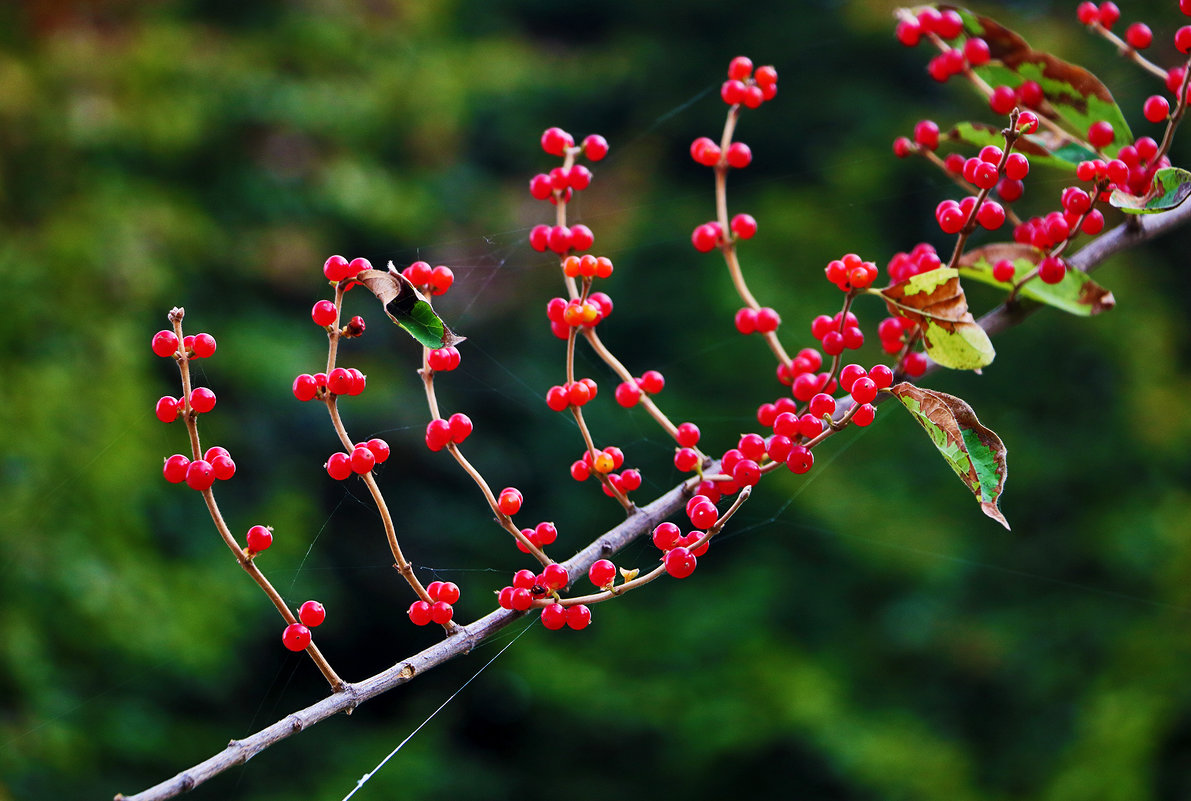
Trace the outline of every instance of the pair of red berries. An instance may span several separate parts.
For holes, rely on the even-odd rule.
[[[298,611],[298,618],[300,622],[289,624],[283,632],[282,641],[284,646],[288,649],[295,652],[305,650],[310,644],[312,637],[310,629],[318,626],[325,620],[326,612],[322,604],[313,600],[308,600],[302,604]]]
[[[151,342],[151,348],[156,355],[165,358],[177,356],[180,343],[189,358],[207,358],[213,355],[217,346],[215,338],[209,334],[205,333],[184,337],[181,343],[173,330],[161,330],[154,335]]]
[[[567,150],[575,147],[573,137],[563,129],[556,127],[552,127],[544,131],[541,137],[540,142],[543,149],[548,154],[561,157],[565,156]],[[584,138],[579,148],[587,159],[594,162],[603,159],[609,151],[609,145],[603,136],[596,134],[591,134]]]
[[[183,399],[170,396],[162,396],[155,405],[155,415],[161,422],[168,423],[174,422],[180,413],[184,411],[186,405]],[[207,413],[215,407],[216,397],[213,391],[205,387],[200,387],[193,390],[190,397],[190,407],[197,413]]]
[[[542,548],[554,543],[558,535],[558,530],[553,522],[542,522],[533,528],[521,528],[521,534],[534,546]],[[530,550],[519,540],[516,541],[518,549],[527,554]]]
[[[425,434],[425,442],[429,450],[436,452],[440,451],[450,443],[462,444],[473,431],[473,424],[469,416],[463,413],[454,413],[448,418],[437,418],[428,422]]]
[[[557,385],[550,388],[546,394],[546,404],[551,410],[561,412],[572,406],[577,408],[585,405],[598,395],[598,386],[592,378],[585,378],[564,385]]]
[[[434,296],[443,294],[451,288],[454,280],[453,271],[448,267],[441,265],[432,268],[426,261],[416,261],[402,270],[402,274],[416,287],[427,290]]]
[[[338,480],[345,480],[353,474],[365,474],[369,472],[377,465],[386,461],[390,454],[390,448],[384,440],[378,438],[374,438],[365,443],[357,444],[350,454],[339,452],[331,455],[324,467],[331,478]]]
[[[340,255],[333,255],[326,260],[323,267],[324,276],[333,283],[338,283],[344,280],[355,277],[362,271],[372,269],[372,264],[365,258],[355,258],[349,261]]]
[[[456,370],[461,362],[461,357],[458,349],[453,346],[449,346],[444,348],[430,349],[426,355],[428,367],[435,372],[446,372]]]
[[[664,389],[665,381],[664,376],[656,370],[648,370],[639,377],[634,378],[632,382],[623,382],[616,387],[615,397],[619,405],[625,408],[631,408],[639,402],[642,394],[653,395],[660,393]]]
[[[582,251],[590,249],[594,243],[594,235],[589,227],[581,223],[570,227],[559,225],[554,226],[540,225],[535,226],[530,230],[529,241],[531,246],[535,251],[542,252],[549,250],[560,255],[564,254],[570,251]]]
[[[199,491],[208,490],[216,480],[227,480],[234,476],[236,467],[227,450],[221,447],[216,446],[207,449],[202,459],[192,460],[181,454],[174,454],[165,460],[163,468],[163,477],[171,483],[185,483],[192,489]]]

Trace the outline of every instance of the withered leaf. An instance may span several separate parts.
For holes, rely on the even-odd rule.
[[[986,333],[975,321],[968,308],[957,270],[945,266],[917,275],[879,291],[892,314],[910,319],[920,325],[927,354],[937,363],[947,368],[977,370],[991,363],[995,356],[995,351]]]
[[[371,269],[360,272],[354,280],[368,288],[381,302],[386,313],[392,321],[405,330],[422,345],[429,348],[442,348],[457,344],[465,339],[451,331],[435,313],[431,304],[390,262],[388,271]]]

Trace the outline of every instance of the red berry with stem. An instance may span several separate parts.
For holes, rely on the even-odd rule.
[[[682,535],[679,527],[673,523],[668,521],[660,524],[655,528],[652,534],[652,543],[661,550],[666,551],[671,549],[677,545],[679,539]]]
[[[370,472],[375,465],[375,457],[369,449],[365,446],[355,447],[350,456],[350,466],[352,471],[358,474],[364,474]]]
[[[851,421],[860,427],[865,427],[871,424],[875,418],[875,408],[870,404],[861,404],[853,414]]]
[[[323,267],[324,276],[331,282],[337,283],[347,277],[349,264],[348,260],[339,255],[333,255],[326,260]]]
[[[1129,46],[1137,50],[1142,50],[1147,48],[1152,44],[1153,38],[1152,30],[1145,23],[1137,22],[1130,25],[1126,30],[1124,37]]]
[[[1078,21],[1082,24],[1087,25],[1091,25],[1098,21],[1099,12],[1095,3],[1086,0],[1078,5],[1076,12]]]
[[[1004,85],[998,85],[993,91],[989,99],[990,109],[995,113],[1001,115],[1006,115],[1010,113],[1016,105],[1017,101],[1017,96],[1013,89]]]
[[[229,455],[223,453],[207,459],[210,464],[216,479],[222,481],[231,479],[235,475],[236,469],[236,465]]]
[[[742,307],[736,314],[734,318],[734,324],[739,333],[746,335],[754,333],[757,329],[757,311],[749,307]]]
[[[327,386],[330,392],[337,395],[345,395],[349,394],[353,386],[353,379],[351,374],[346,368],[340,367],[335,367],[328,375],[327,382]]]
[[[212,335],[205,333],[196,334],[193,343],[193,347],[195,358],[208,358],[213,355],[216,350],[217,344],[215,339]]]
[[[308,600],[302,604],[299,609],[298,616],[302,624],[310,628],[317,627],[325,620],[326,614],[324,606],[319,602],[312,600]]]
[[[718,245],[720,238],[718,226],[713,223],[706,223],[696,227],[692,233],[692,244],[698,252],[710,252]]]
[[[589,569],[588,577],[592,584],[598,588],[602,588],[606,587],[614,581],[616,574],[616,569],[614,564],[610,561],[606,559],[600,559],[593,563]]]
[[[762,307],[756,311],[756,328],[759,333],[769,333],[775,331],[780,324],[781,320],[780,315],[773,309],[769,307]]]
[[[753,62],[747,57],[743,56],[739,56],[732,59],[729,65],[728,74],[729,79],[741,81],[745,81],[751,76],[753,69]]]
[[[152,341],[151,346],[154,353],[158,356],[163,358],[174,356],[178,349],[179,342],[175,332],[168,330],[161,330],[154,335]]]
[[[252,553],[259,553],[267,549],[271,546],[273,539],[272,529],[262,525],[254,525],[247,530],[246,540],[247,550]]]
[[[677,449],[674,459],[674,464],[677,469],[683,472],[690,472],[694,470],[700,461],[698,453],[691,448],[687,447]]]
[[[556,156],[563,156],[567,147],[572,147],[574,143],[572,136],[560,128],[556,127],[550,127],[542,134],[541,141],[541,146],[546,153]]]
[[[333,324],[337,317],[338,311],[334,303],[329,300],[320,300],[313,306],[311,314],[312,319],[315,324],[325,327]]]
[[[177,419],[179,411],[179,400],[171,396],[163,396],[157,403],[155,409],[156,416],[161,422],[170,423]]]
[[[197,413],[206,413],[211,411],[216,405],[216,397],[214,392],[208,388],[204,387],[200,387],[193,390],[190,397],[190,405]]]
[[[521,507],[523,502],[523,496],[517,489],[510,487],[504,489],[500,494],[498,500],[498,507],[501,513],[510,516],[517,514]]]
[[[894,378],[894,374],[892,369],[886,365],[882,364],[877,364],[870,369],[868,373],[868,377],[873,380],[878,389],[886,389],[892,385]]]
[[[1053,256],[1048,256],[1039,263],[1038,268],[1038,279],[1047,284],[1056,284],[1062,281],[1066,273],[1066,266],[1061,258]]]
[[[751,150],[748,145],[742,142],[734,142],[729,147],[726,153],[725,158],[730,167],[739,169],[746,167],[751,163],[752,157]]]
[[[655,370],[648,370],[636,381],[642,391],[651,395],[660,393],[664,389],[665,381],[663,375],[659,372]]]
[[[718,519],[718,512],[715,506],[706,500],[701,503],[696,505],[688,511],[688,515],[693,525],[697,528],[705,530],[715,525]],[[738,465],[743,462],[737,462]],[[736,465],[732,465],[734,469]]]
[[[922,120],[915,124],[913,132],[913,136],[915,143],[930,150],[934,150],[938,147],[939,141],[939,127],[933,120]]]
[[[803,474],[809,471],[814,462],[813,454],[805,447],[801,445],[796,445],[790,449],[786,462],[788,468],[795,474]]]
[[[584,151],[586,158],[591,161],[598,161],[603,159],[609,151],[609,146],[607,141],[603,136],[596,134],[591,134],[584,138],[581,145]]]
[[[698,163],[704,166],[713,167],[719,162],[721,155],[721,151],[718,145],[708,137],[699,137],[693,141],[690,150],[692,158]]]
[[[189,458],[181,454],[174,454],[166,459],[163,466],[163,474],[166,480],[172,483],[180,483],[186,480],[187,470],[190,463]]]
[[[685,422],[678,425],[676,431],[676,440],[680,446],[687,447],[694,447],[698,442],[700,438],[700,431],[697,425],[689,422]]]
[[[900,20],[895,29],[895,36],[901,44],[907,47],[914,47],[919,43],[922,33],[921,27],[916,19]]]
[[[994,264],[992,272],[993,279],[1003,283],[1008,283],[1013,280],[1016,270],[1013,260],[1003,259]]]
[[[430,617],[432,622],[439,625],[445,625],[450,622],[453,616],[453,607],[449,603],[439,600],[430,605]]]
[[[1168,100],[1164,97],[1160,95],[1152,95],[1143,103],[1143,115],[1148,122],[1155,123],[1160,123],[1164,122],[1169,118],[1170,108]]]
[[[639,402],[642,393],[640,387],[634,382],[623,382],[617,386],[614,395],[618,404],[625,408],[630,408],[634,406]]]
[[[439,295],[443,294],[449,290],[453,284],[454,278],[453,272],[446,266],[438,265],[432,271],[429,282],[431,289],[431,295]]]
[[[823,393],[818,393],[809,401],[809,412],[816,417],[820,417],[833,414],[836,408],[836,402],[833,396]]]
[[[298,400],[303,402],[312,400],[317,393],[318,389],[317,383],[312,375],[308,374],[301,374],[295,378],[292,388],[293,394]]]
[[[1110,0],[1100,3],[1098,10],[1098,22],[1106,29],[1110,29],[1120,19],[1120,12],[1119,8],[1115,3]]]
[[[565,587],[569,582],[569,574],[565,567],[557,563],[552,563],[545,566],[540,577],[544,586],[551,590],[559,590]]]
[[[385,440],[378,438],[371,438],[364,444],[373,454],[376,464],[382,463],[388,459],[390,454],[390,447]]]
[[[854,382],[850,391],[850,395],[856,403],[869,403],[875,398],[878,391],[875,382],[870,378],[866,376],[858,379]]]
[[[457,444],[462,444],[471,433],[473,429],[473,424],[470,418],[464,413],[454,413],[448,419],[449,431],[451,440]]]
[[[690,576],[697,566],[697,559],[686,547],[676,546],[666,552],[663,561],[666,572],[671,576],[678,579],[682,579]]]
[[[282,641],[284,646],[289,650],[296,652],[304,650],[310,645],[311,639],[311,633],[308,628],[300,623],[292,623],[287,626],[283,633]]]
[[[734,216],[730,223],[730,228],[735,235],[742,239],[750,239],[757,233],[757,222],[751,215],[742,213]]]
[[[965,42],[963,48],[964,57],[971,66],[980,66],[987,63],[990,59],[990,49],[988,44],[983,38],[977,37],[972,37]]]
[[[450,426],[448,421],[444,419],[438,418],[429,422],[427,426],[425,437],[425,442],[429,450],[436,452],[441,450],[451,441],[450,432]]]

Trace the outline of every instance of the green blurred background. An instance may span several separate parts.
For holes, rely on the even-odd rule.
[[[196,494],[160,479],[161,458],[186,447],[184,430],[155,420],[155,399],[178,392],[175,369],[148,349],[170,306],[185,305],[187,332],[211,331],[220,349],[196,371],[220,402],[201,423],[205,443],[228,446],[240,471],[217,495],[236,534],[261,521],[276,527],[276,544],[259,562],[292,603],[318,597],[330,611],[316,638],[343,677],[360,680],[435,639],[403,617],[410,595],[393,573],[377,517],[359,482],[332,483],[320,467],[337,443],[321,408],[292,399],[290,380],[322,363],[326,345],[307,312],[327,292],[319,267],[328,254],[450,264],[458,282],[436,307],[467,340],[461,369],[439,381],[439,402],[477,422],[466,451],[494,484],[524,490],[524,521],[555,520],[560,559],[619,519],[615,505],[565,472],[581,447],[575,429],[540,400],[562,376],[563,350],[545,326],[544,301],[561,290],[551,261],[526,246],[527,230],[551,213],[526,193],[527,178],[555,164],[536,144],[545,126],[605,134],[613,149],[573,208],[618,268],[607,287],[618,306],[600,332],[635,372],[660,368],[669,380],[660,404],[722,450],[755,425],[750,409],[779,394],[767,352],[731,329],[736,302],[719,260],[692,251],[688,231],[714,214],[710,176],[686,156],[692,137],[718,134],[725,110],[716,93],[729,58],[744,53],[780,69],[779,97],[740,123],[755,164],[731,178],[730,208],[757,216],[761,234],[741,251],[755,292],[785,315],[787,344],[809,345],[808,320],[839,305],[821,266],[850,250],[882,263],[923,238],[945,247],[930,212],[953,188],[919,163],[896,162],[888,145],[925,115],[947,124],[988,114],[975,94],[925,77],[926,53],[896,47],[888,2],[562,4],[537,0],[31,0],[0,5],[0,266],[7,311],[0,318],[0,799],[104,798],[145,788],[323,695],[325,684],[305,658],[282,649],[278,617],[229,557]],[[595,612],[589,631],[549,633],[534,625],[413,739],[355,798],[718,797],[744,790],[810,799],[1170,799],[1190,796],[1191,443],[1186,230],[1110,261],[1097,278],[1115,292],[1119,308],[1095,321],[1044,313],[996,340],[998,361],[982,375],[934,375],[930,385],[964,396],[1009,445],[1011,473],[1003,503],[1013,534],[985,518],[909,417],[882,406],[875,426],[829,443],[811,475],[768,480],[689,581],[665,581]],[[355,293],[348,303],[370,326],[342,355],[369,375],[369,391],[341,405],[353,437],[384,436],[396,452],[378,476],[421,577],[457,581],[464,620],[483,614],[512,571],[524,565],[454,463],[420,444],[426,417],[413,343]],[[195,791],[193,799],[337,799],[523,628],[519,623],[468,657],[274,748]],[[1074,3],[1020,3],[981,9],[1103,76],[1141,132],[1140,101],[1160,87],[1074,23]],[[642,499],[677,482],[669,444],[641,411],[615,408],[610,376],[581,349],[579,372],[600,379],[605,392],[588,410],[599,440],[620,445],[645,475]],[[1170,1],[1124,4],[1124,22],[1145,19],[1158,31],[1157,61],[1176,61],[1167,35],[1186,20]],[[1054,208],[1065,176],[1036,170],[1023,203],[1036,212]],[[617,562],[649,568],[657,552],[641,544]],[[874,326],[883,310],[859,303],[861,322]],[[977,311],[996,299],[973,287]]]

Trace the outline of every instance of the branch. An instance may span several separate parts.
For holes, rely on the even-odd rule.
[[[468,652],[524,614],[499,609],[451,633],[444,640],[361,682],[344,684],[342,690],[288,716],[246,738],[231,741],[223,751],[165,781],[133,796],[116,795],[117,801],[158,801],[178,796],[234,766],[243,763],[270,746],[318,722],[341,712],[350,714],[360,704],[405,683],[437,665]],[[629,516],[624,522],[606,532],[564,563],[570,576],[585,576],[593,561],[611,556],[680,510],[693,489],[693,480],[687,480]],[[1090,272],[1113,255],[1161,235],[1191,220],[1191,202],[1167,212],[1131,218],[1087,245],[1067,261],[1072,268]],[[991,336],[1019,324],[1042,305],[1019,302],[1004,304],[984,315],[978,322]],[[719,472],[718,460],[703,470],[711,475]],[[837,415],[846,413],[848,404],[842,400]]]

